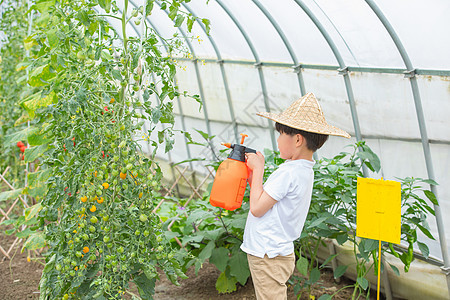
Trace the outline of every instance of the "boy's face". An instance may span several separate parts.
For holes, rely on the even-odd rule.
[[[280,134],[277,140],[278,148],[280,152],[280,157],[283,159],[295,159],[297,146],[296,148],[297,139],[297,135],[289,135],[285,133],[280,133]]]

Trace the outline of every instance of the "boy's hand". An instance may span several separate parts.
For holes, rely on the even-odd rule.
[[[246,153],[246,163],[248,167],[251,171],[254,171],[255,169],[259,169],[263,170],[264,169],[265,159],[262,153],[258,151],[255,155],[255,153]]]

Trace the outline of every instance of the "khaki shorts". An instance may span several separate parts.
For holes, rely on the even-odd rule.
[[[270,300],[287,299],[287,288],[286,283],[294,271],[295,265],[295,256],[293,252],[292,254],[285,256],[278,256],[270,259],[266,254],[264,258],[260,258],[249,254],[247,256],[252,279],[254,285],[256,297],[259,300]]]

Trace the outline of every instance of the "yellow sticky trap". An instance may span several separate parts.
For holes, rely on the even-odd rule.
[[[401,185],[399,182],[386,180],[379,180],[368,178],[357,178],[357,226],[356,235],[360,237],[385,241],[397,244],[400,244],[401,226]]]

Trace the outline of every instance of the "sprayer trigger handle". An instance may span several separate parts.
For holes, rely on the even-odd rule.
[[[245,151],[245,153],[256,153],[256,150],[250,148],[246,148]]]

